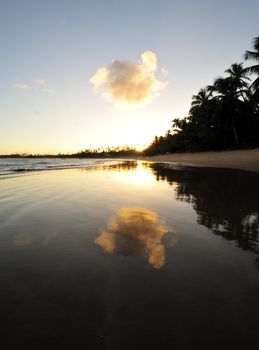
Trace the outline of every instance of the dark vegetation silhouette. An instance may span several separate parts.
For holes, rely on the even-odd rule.
[[[246,51],[244,56],[246,60],[251,60],[255,61],[255,65],[244,68],[242,63],[233,63],[230,68],[225,71],[226,76],[217,78],[213,85],[209,85],[204,88],[200,89],[197,95],[193,95],[191,106],[188,116],[182,119],[176,117],[172,122],[172,129],[167,132],[165,136],[155,137],[152,143],[143,153],[147,155],[162,154],[168,152],[201,151],[246,148],[257,147],[259,144],[259,37],[256,37],[253,42],[254,51]]]
[[[27,153],[19,154],[0,155],[0,158],[111,158],[122,157],[120,158],[127,157],[135,157],[140,155],[142,153],[127,145],[125,146],[118,146],[102,148],[92,149],[88,149],[75,153],[68,153],[64,154],[60,153],[56,154],[31,154]]]

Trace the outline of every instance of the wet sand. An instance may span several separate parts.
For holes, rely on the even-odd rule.
[[[198,166],[209,167],[226,168],[239,169],[251,171],[259,172],[259,148],[256,149],[246,150],[222,151],[220,152],[208,152],[186,153],[180,153],[161,155],[149,157],[141,157],[141,159],[154,162],[174,162],[186,165]]]
[[[2,330],[0,340],[0,350],[24,349],[28,350],[65,349],[117,350],[170,349],[178,350],[235,348],[254,349],[259,342],[259,321],[258,317],[259,299],[259,200],[259,173],[227,169],[162,166],[153,162],[123,162],[102,165],[96,160],[96,167],[75,168],[62,170],[38,171],[15,175],[1,179],[0,204],[0,315]]]

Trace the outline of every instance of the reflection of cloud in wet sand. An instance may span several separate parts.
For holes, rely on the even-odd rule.
[[[108,230],[100,229],[100,234],[95,241],[99,245],[107,252],[111,253],[115,252],[125,256],[130,255],[139,255],[145,253],[148,255],[148,261],[154,268],[159,269],[164,265],[165,257],[165,250],[164,246],[161,242],[163,236],[172,231],[170,227],[166,225],[164,221],[158,218],[156,212],[143,208],[120,208],[115,216],[110,219],[107,224]],[[176,241],[174,235],[173,238],[170,245],[171,245]]]
[[[27,246],[32,244],[32,239],[28,233],[19,233],[21,234],[16,234],[14,237],[14,244],[17,246]]]
[[[30,245],[36,242],[37,242],[46,247],[47,245],[48,247],[49,242],[52,238],[56,237],[56,233],[54,230],[53,232],[47,233],[45,233],[43,237],[39,238],[38,236],[33,233],[25,232],[21,232],[14,235],[13,241],[14,245],[21,247],[29,246]]]

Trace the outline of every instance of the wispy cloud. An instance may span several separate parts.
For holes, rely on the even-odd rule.
[[[94,91],[102,92],[103,97],[116,104],[123,105],[123,104],[134,105],[150,101],[155,97],[159,95],[160,91],[166,87],[167,83],[166,81],[160,81],[155,75],[157,68],[157,58],[155,53],[150,51],[146,51],[141,55],[141,59],[139,63],[135,63],[130,61],[121,60],[116,60],[107,66],[98,68],[95,74],[90,79],[90,83],[92,84]]]
[[[47,84],[45,79],[37,79],[35,80],[35,84],[34,86],[32,85],[30,86],[29,84],[22,82],[18,81],[13,83],[12,86],[13,88],[21,90],[26,90],[32,87],[34,87],[36,86],[37,89],[45,93],[54,94],[55,92],[55,90],[49,88]]]
[[[46,86],[46,82],[45,79],[39,79],[35,80],[35,82],[36,86],[40,88],[41,89],[42,89]]]
[[[51,94],[53,94],[56,92],[52,89],[51,89],[48,87],[45,79],[37,79],[36,78],[35,83],[38,88],[39,89],[43,92]]]
[[[29,85],[25,83],[21,82],[16,82],[12,84],[12,87],[16,89],[23,90],[27,90],[29,87]]]

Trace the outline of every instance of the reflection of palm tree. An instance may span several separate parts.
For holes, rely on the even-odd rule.
[[[236,170],[204,169],[197,168],[192,170],[179,168],[174,170],[166,167],[162,167],[157,164],[150,164],[151,167],[158,182],[166,180],[176,188],[177,199],[181,201],[185,201],[192,204],[197,214],[197,220],[199,224],[208,228],[214,233],[222,236],[226,239],[236,242],[238,246],[245,250],[249,250],[259,254],[257,243],[259,239],[259,204],[258,200],[259,194],[259,188],[257,185],[259,178],[258,174],[254,173],[249,173]]]

